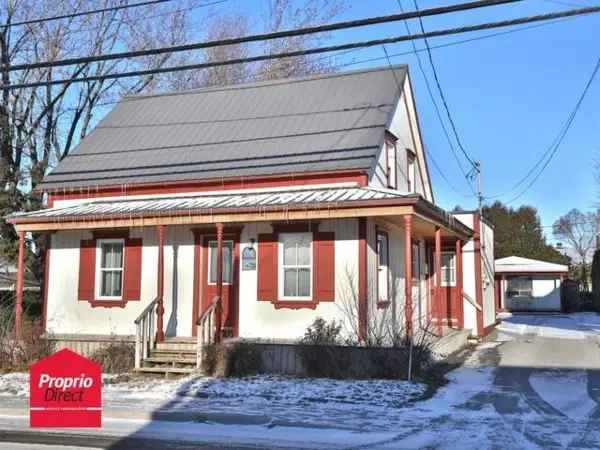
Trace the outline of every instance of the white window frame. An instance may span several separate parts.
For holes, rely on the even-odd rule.
[[[314,272],[313,249],[313,232],[285,232],[283,233],[279,233],[278,238],[278,296],[280,300],[301,301],[313,300],[313,282]],[[294,265],[284,266],[284,246],[283,241],[285,237],[302,235],[306,237],[310,240],[309,255],[310,261],[309,265]],[[309,284],[309,296],[284,296],[285,289],[284,288],[285,283],[284,274],[285,267],[302,268],[310,268]]]
[[[408,191],[411,193],[417,193],[416,184],[416,161],[417,159],[415,154],[409,149],[407,149],[407,177]]]
[[[217,243],[217,240],[213,239],[209,239],[207,243],[208,252],[207,269],[207,281],[208,285],[217,285],[216,281],[211,283],[211,268],[212,252],[217,251],[217,247],[211,247],[211,241]],[[231,281],[227,282],[223,279],[223,285],[232,285],[234,276],[233,271],[234,269],[233,264],[234,240],[223,240],[222,242],[224,247],[226,243],[231,243],[231,268],[230,273]],[[216,273],[215,278],[216,280]]]
[[[447,287],[452,287],[456,286],[456,256],[455,252],[449,251],[441,251],[442,256],[441,261],[441,285]],[[453,276],[453,281],[452,279],[445,281],[444,278],[444,274],[446,273],[444,263],[444,255],[451,255],[450,263],[451,273]]]
[[[387,162],[386,160],[387,183],[387,187],[393,189],[397,189],[397,152],[396,145],[387,141],[386,146],[386,154]]]
[[[123,300],[125,265],[125,239],[121,238],[104,238],[102,239],[97,239],[96,244],[96,267],[95,274],[96,272],[95,287],[96,299],[103,300]],[[114,244],[116,243],[121,244],[122,248],[122,261],[120,270],[121,272],[121,296],[105,296],[101,295],[102,289],[102,271],[117,271],[120,269],[114,268],[102,268],[102,244]]]

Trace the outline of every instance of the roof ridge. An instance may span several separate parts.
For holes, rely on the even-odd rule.
[[[183,95],[198,94],[213,92],[236,90],[259,88],[271,86],[313,81],[330,78],[339,78],[358,75],[366,73],[376,72],[395,71],[401,69],[408,69],[408,64],[397,64],[393,65],[387,65],[349,71],[311,74],[300,76],[267,80],[261,80],[221,86],[212,86],[168,92],[147,94],[138,94],[125,96],[117,103],[140,100],[151,98]]]

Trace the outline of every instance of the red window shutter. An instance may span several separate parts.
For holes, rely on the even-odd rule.
[[[315,273],[314,279],[315,283],[316,300],[326,302],[335,300],[335,236],[333,232],[320,232],[315,234],[315,239],[313,247],[315,265],[314,269]]]
[[[263,301],[277,301],[277,278],[278,274],[277,253],[277,236],[274,234],[260,234],[258,237],[258,262],[257,266],[258,274],[258,286],[257,299]]]
[[[136,300],[140,300],[141,282],[142,250],[142,239],[127,238],[125,243],[124,262],[123,295],[123,300],[129,301]]]
[[[78,288],[78,300],[94,300],[95,294],[95,276],[96,254],[96,242],[93,240],[81,240],[80,245],[79,279]]]

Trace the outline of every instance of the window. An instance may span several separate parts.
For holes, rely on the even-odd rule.
[[[397,171],[396,152],[396,148],[394,144],[388,142],[385,144],[386,146],[387,170],[388,186],[390,188],[396,189],[397,185]]]
[[[442,286],[456,286],[455,271],[455,254],[452,252],[442,252],[442,265],[441,269],[442,273]]]
[[[415,169],[416,166],[415,161],[415,155],[409,150],[407,150],[407,186],[408,192],[416,192]]]
[[[312,233],[281,233],[279,236],[279,281],[279,295],[281,299],[302,300],[308,300],[312,299]]]
[[[532,289],[532,279],[527,277],[513,277],[507,279],[507,293],[508,297],[532,297],[533,294]]]
[[[231,284],[232,280],[232,265],[233,241],[223,241],[222,246],[222,252],[223,270],[222,275],[224,284]],[[209,259],[210,263],[209,270],[209,284],[216,284],[217,278],[217,241],[209,241]]]
[[[377,246],[378,268],[378,300],[381,302],[389,301],[389,242],[388,234],[382,231],[377,231]]]
[[[97,272],[98,276],[97,281],[97,292],[98,298],[105,299],[122,299],[123,280],[124,244],[124,239],[99,239],[97,242]]]

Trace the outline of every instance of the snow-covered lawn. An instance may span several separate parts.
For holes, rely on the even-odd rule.
[[[105,376],[103,380],[103,404],[105,409],[125,411],[140,408],[146,411],[184,411],[188,413],[197,413],[200,418],[204,413],[208,420],[218,414],[254,417],[254,421],[281,425],[328,426],[337,428],[382,430],[388,428],[391,422],[400,420],[403,409],[421,397],[426,389],[426,385],[398,380],[341,380],[259,376],[241,379],[189,378],[170,380],[159,378],[116,376]],[[28,394],[28,374],[22,373],[0,375],[0,407],[3,397],[27,399]]]

